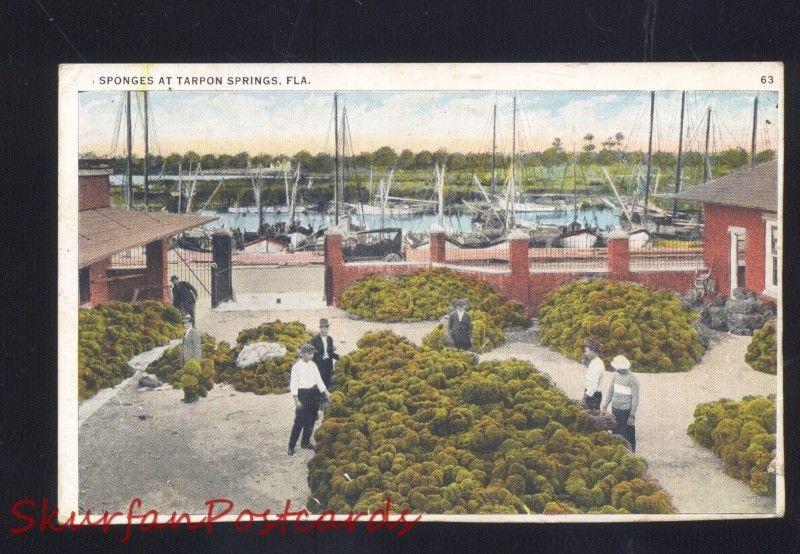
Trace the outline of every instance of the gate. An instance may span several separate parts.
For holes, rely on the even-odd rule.
[[[211,305],[213,309],[222,302],[229,300],[233,298],[232,276],[232,261],[233,239],[229,233],[225,232],[220,232],[212,235],[212,257],[213,261],[211,271]]]
[[[172,241],[168,255],[169,276],[177,276],[179,280],[188,282],[197,290],[199,299],[206,299],[211,297],[212,265],[212,252],[184,248],[178,241]]]

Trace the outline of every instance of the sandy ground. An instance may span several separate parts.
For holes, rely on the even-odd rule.
[[[138,390],[135,378],[88,418],[80,428],[79,449],[80,475],[80,507],[95,510],[125,509],[133,497],[141,497],[147,509],[205,512],[203,502],[210,497],[229,497],[239,507],[282,509],[287,497],[295,505],[304,505],[309,494],[305,467],[312,453],[300,449],[293,458],[285,454],[293,417],[292,400],[288,394],[260,396],[237,392],[227,385],[216,385],[206,398],[189,405],[181,401],[183,393],[167,386],[156,390]],[[674,374],[640,374],[641,402],[637,419],[637,453],[648,461],[650,474],[669,492],[679,513],[773,513],[775,500],[756,495],[742,482],[725,475],[718,457],[693,443],[685,431],[699,402],[776,392],[776,378],[750,370],[743,360],[749,337],[718,336],[701,363],[689,372]],[[354,320],[338,309],[255,312],[213,312],[201,301],[197,313],[198,329],[232,343],[240,330],[274,319],[301,321],[314,330],[320,317],[327,317],[340,354],[354,350],[357,339],[370,330],[390,329],[418,343],[432,327],[433,323],[384,324]],[[515,357],[528,360],[553,379],[556,385],[572,399],[581,398],[584,367],[535,343],[535,330],[512,336],[505,346],[485,355],[484,359]],[[234,273],[237,292],[305,292],[316,301],[322,293],[322,268],[239,269]]]
[[[775,512],[775,499],[754,494],[745,483],[724,474],[721,461],[710,451],[694,443],[686,432],[697,404],[723,398],[738,399],[746,395],[764,395],[777,392],[776,377],[753,371],[744,361],[744,355],[751,338],[718,334],[700,363],[686,373],[637,374],[640,384],[640,405],[636,415],[637,454],[648,462],[648,471],[669,493],[678,512],[710,514],[737,513],[763,514]],[[569,397],[576,400],[582,397],[585,368],[578,363],[535,343],[535,333],[484,355],[483,360],[514,357],[530,361],[542,372],[548,374],[556,385]],[[611,377],[607,373],[605,383]]]
[[[169,512],[173,510],[203,513],[205,500],[216,497],[229,498],[236,506],[257,509],[281,509],[288,498],[294,507],[304,505],[309,494],[306,465],[312,453],[299,448],[292,458],[286,452],[294,412],[290,394],[260,396],[250,393],[240,393],[225,385],[216,385],[205,398],[191,404],[182,403],[183,393],[166,385],[156,390],[138,389],[136,376],[86,419],[79,432],[79,505],[94,510],[125,510],[133,497],[141,497],[145,507]],[[417,342],[432,329],[433,323],[385,324],[354,320],[338,309],[255,312],[215,312],[201,299],[197,307],[197,326],[203,332],[233,343],[239,331],[272,320],[298,320],[315,330],[321,317],[328,317],[339,353],[344,354],[354,349],[357,339],[370,330],[391,329]],[[311,299],[321,295],[322,272],[313,267],[303,269],[304,280],[297,282],[297,268],[271,268],[266,280],[263,271],[243,268],[235,272],[235,285],[238,292],[261,290],[270,293],[307,291]]]

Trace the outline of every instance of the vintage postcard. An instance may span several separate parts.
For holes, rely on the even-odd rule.
[[[91,514],[110,523],[233,520],[243,524],[296,517],[315,524],[357,520],[409,525],[416,521],[587,522],[776,517],[784,514],[781,275],[783,140],[783,66],[776,63],[656,64],[76,65],[61,66],[59,137],[59,518]]]

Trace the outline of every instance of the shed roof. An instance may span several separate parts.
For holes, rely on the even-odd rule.
[[[84,176],[104,176],[112,174],[112,168],[79,168],[78,173],[79,177]]]
[[[217,219],[216,217],[183,215],[160,212],[125,211],[113,208],[104,207],[79,212],[79,267],[84,267],[134,247],[144,245],[150,242],[170,237],[189,229],[200,226]]]
[[[760,210],[770,212],[777,212],[777,160],[771,160],[693,187],[680,192],[677,197],[684,200],[691,200]]]

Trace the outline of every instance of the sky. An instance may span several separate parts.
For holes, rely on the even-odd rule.
[[[550,146],[554,137],[560,137],[566,150],[580,149],[585,134],[592,133],[597,144],[619,132],[624,134],[626,150],[647,150],[650,93],[645,91],[388,91],[352,92],[339,92],[339,110],[346,109],[349,128],[348,139],[354,152],[371,151],[387,144],[398,151],[407,148],[413,151],[445,149],[451,152],[489,152],[492,144],[492,109],[497,104],[497,151],[509,153],[512,147],[512,98],[517,95],[517,152],[540,151]],[[149,95],[151,153],[166,155],[172,152],[231,153],[242,152],[292,155],[300,150],[333,153],[333,93],[329,92],[279,92],[153,91]],[[712,151],[739,146],[750,149],[754,97],[759,96],[758,149],[777,147],[778,127],[777,93],[737,91],[687,91],[686,98],[684,149],[703,150],[706,110],[712,107]],[[79,140],[81,154],[91,151],[100,156],[125,155],[124,92],[83,92],[80,97]],[[681,91],[657,91],[655,97],[653,150],[677,150]],[[132,108],[134,153],[143,154],[142,111],[133,94]]]

